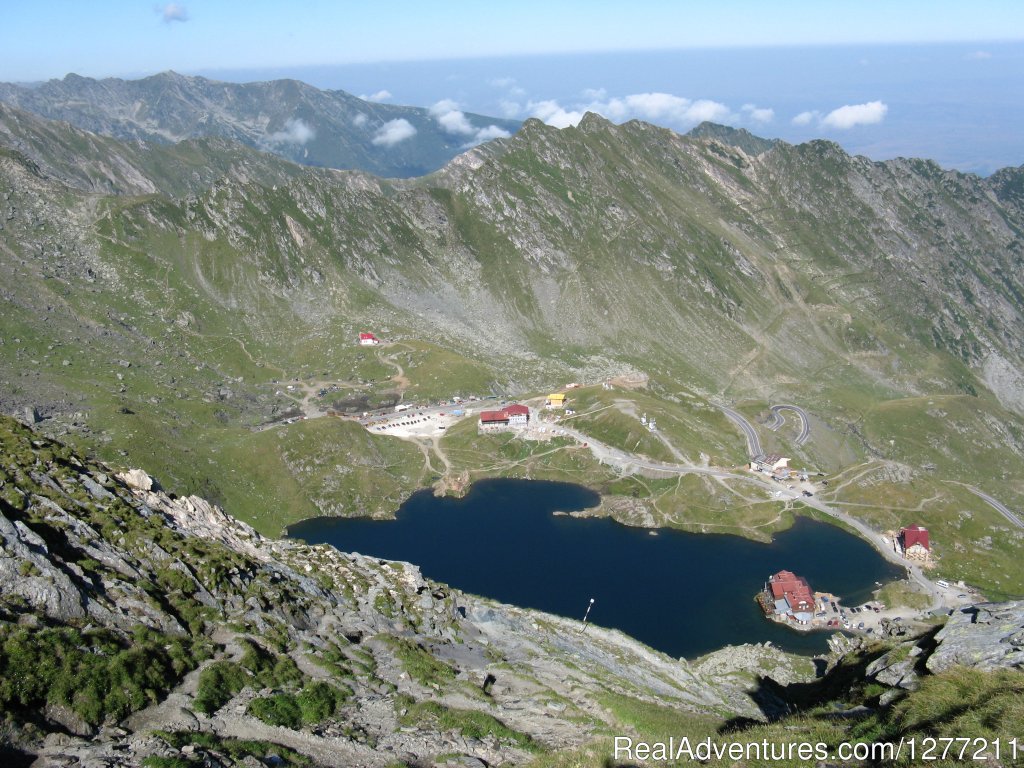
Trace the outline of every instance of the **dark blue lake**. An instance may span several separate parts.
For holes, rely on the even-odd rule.
[[[399,509],[396,520],[317,518],[290,527],[289,535],[313,543],[328,543],[340,550],[418,564],[425,576],[472,593],[573,618],[581,618],[591,597],[596,600],[589,619],[599,625],[617,628],[667,654],[692,658],[725,645],[769,640],[788,651],[810,654],[826,650],[827,632],[799,633],[766,620],[752,598],[770,574],[786,568],[808,579],[813,589],[839,594],[847,606],[868,600],[877,584],[902,576],[902,571],[882,558],[868,543],[836,527],[802,518],[767,545],[727,535],[693,534],[660,528],[656,537],[647,530],[625,526],[607,518],[575,518],[551,514],[585,509],[599,504],[597,493],[576,485],[539,481],[495,479],[477,482],[464,499],[435,498],[429,490],[416,493]]]

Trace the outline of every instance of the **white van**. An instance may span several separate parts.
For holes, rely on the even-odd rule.
[[[936,582],[937,586],[944,588],[949,588],[950,584],[947,582],[943,580],[939,580]]]

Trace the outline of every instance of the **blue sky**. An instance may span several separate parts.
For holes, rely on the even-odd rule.
[[[6,0],[0,29],[0,79],[25,81],[61,77],[69,72],[92,76],[129,76],[171,69],[188,72],[201,69],[312,65],[588,51],[860,43],[1024,40],[1024,4],[1016,0],[785,0],[684,1],[520,0],[510,4],[474,0],[355,2],[344,0],[269,1],[187,0],[172,3],[141,0],[49,0],[45,2]]]
[[[934,158],[945,166],[983,173],[1024,161],[1024,2],[1017,0],[782,0],[688,1],[522,0],[510,5],[467,0],[366,2],[335,1],[119,0],[0,1],[0,81],[30,81],[61,77],[70,72],[93,77],[140,77],[169,69],[235,81],[290,77],[384,101],[515,118],[538,117],[553,125],[571,125],[588,109],[620,122],[634,117],[685,132],[704,119],[744,127],[757,134],[796,142],[821,137],[837,141],[849,151],[883,159],[902,155]]]

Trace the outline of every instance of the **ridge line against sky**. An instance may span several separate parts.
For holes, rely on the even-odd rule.
[[[66,76],[138,78],[169,70],[236,82],[292,77],[320,88],[344,90],[373,101],[429,107],[439,124],[466,130],[465,112],[516,119],[536,117],[559,127],[575,124],[589,109],[617,122],[636,118],[685,132],[704,119],[747,128],[756,134],[797,143],[818,137],[839,141],[846,150],[878,159],[906,156],[933,158],[947,167],[983,173],[1024,162],[1024,3],[1014,0],[926,0],[738,1],[733,2],[636,0],[630,5],[602,0],[520,0],[512,10],[468,0],[432,4],[395,0],[386,6],[331,0],[249,0],[244,4],[227,0],[105,0],[97,5],[73,0],[50,0],[44,4],[13,3],[0,26],[0,81],[36,81]],[[400,145],[412,132],[378,139],[382,148]]]
[[[737,0],[733,2],[637,0],[629,4],[599,0],[520,0],[513,8],[464,0],[435,3],[395,0],[386,5],[318,0],[282,3],[278,0],[186,0],[154,3],[143,0],[107,0],[99,4],[68,0],[51,0],[45,3],[16,3],[5,9],[0,32],[0,50],[4,50],[0,80],[30,81],[59,77],[72,72],[98,77],[149,73],[170,69],[193,71],[198,69],[303,66],[516,55],[695,48],[906,43],[1012,41],[1024,39],[1024,3],[1007,0],[980,0],[968,3],[957,0],[835,0],[825,3],[802,0]]]

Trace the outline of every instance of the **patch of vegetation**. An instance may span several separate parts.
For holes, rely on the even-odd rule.
[[[529,752],[538,752],[544,749],[527,734],[508,727],[499,720],[485,712],[447,707],[432,701],[417,702],[409,696],[399,695],[395,702],[396,710],[400,712],[399,719],[400,724],[409,726],[426,727],[443,731],[457,731],[466,739],[482,739],[490,736],[501,742]]]
[[[413,680],[426,687],[436,686],[441,687],[454,681],[456,677],[456,670],[449,665],[436,659],[429,651],[411,640],[404,638],[385,636],[378,636],[384,643],[390,647],[406,671]]]
[[[227,661],[217,661],[206,667],[200,674],[197,693],[194,705],[197,711],[210,715],[214,713],[243,688],[249,680],[249,676],[244,669],[235,663]]]
[[[285,693],[254,699],[248,707],[248,713],[270,725],[284,727],[296,730],[303,725],[302,713],[294,695]]]
[[[118,720],[157,701],[197,664],[190,639],[171,637],[143,627],[137,628],[131,640],[127,641],[105,629],[81,630],[70,627],[31,630],[14,626],[2,626],[0,630],[0,710],[22,712],[42,709],[48,703],[67,706],[91,726],[99,726],[108,716]]]
[[[248,710],[250,714],[271,725],[279,726],[295,729],[319,723],[334,715],[338,707],[351,696],[351,690],[338,688],[317,680],[307,685],[298,693],[281,693],[255,699],[250,704]]]
[[[698,714],[620,694],[606,693],[599,698],[600,703],[611,712],[618,721],[638,734],[646,741],[667,740],[670,736],[689,735],[692,740],[716,734],[722,719],[711,716]]]
[[[310,652],[306,655],[316,664],[329,671],[336,677],[344,679],[353,679],[354,675],[351,668],[351,661],[348,656],[337,643],[330,642],[318,652]]]
[[[219,752],[228,756],[235,760],[241,760],[249,756],[254,757],[261,762],[287,768],[306,768],[315,764],[309,757],[286,746],[267,741],[224,738],[208,732],[200,731],[155,731],[154,734],[176,750],[188,745],[192,745],[202,750]]]
[[[888,583],[877,591],[877,598],[890,607],[906,607],[916,609],[923,609],[928,607],[931,601],[927,595],[923,593],[913,584],[905,580],[899,580]]]
[[[239,662],[221,660],[208,665],[200,674],[195,705],[196,709],[206,714],[211,714],[216,711],[246,686],[280,688],[295,688],[303,682],[305,677],[291,658],[283,654],[279,655],[268,650],[251,640],[242,638],[240,642],[244,650]]]

